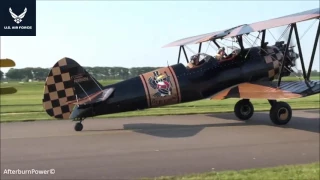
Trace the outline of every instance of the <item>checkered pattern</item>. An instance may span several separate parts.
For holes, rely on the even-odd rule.
[[[47,113],[51,116],[60,119],[68,119],[73,109],[74,104],[66,104],[67,101],[72,101],[76,99],[75,94],[73,88],[73,82],[71,78],[74,74],[70,71],[71,67],[77,67],[75,66],[81,67],[80,65],[71,59],[67,58],[63,58],[57,62],[51,70],[46,80],[44,89],[43,106]]]
[[[283,58],[283,54],[275,47],[268,47],[267,51],[268,53],[268,55],[266,56],[264,56],[265,62],[268,64],[266,65],[270,65],[268,71],[268,76],[271,81],[279,76],[279,69],[280,65],[279,63],[282,59]]]

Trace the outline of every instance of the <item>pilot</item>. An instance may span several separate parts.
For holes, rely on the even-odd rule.
[[[198,66],[204,63],[204,60],[200,61],[200,56],[201,55],[197,54],[190,57],[190,63],[188,63],[188,67],[191,68],[197,67]]]
[[[199,65],[199,61],[200,57],[197,53],[196,55],[194,55],[190,57],[190,61],[193,65],[198,66]]]
[[[221,60],[227,57],[227,54],[225,53],[225,49],[226,48],[222,47],[221,48],[220,47],[216,56],[217,61],[218,60]]]

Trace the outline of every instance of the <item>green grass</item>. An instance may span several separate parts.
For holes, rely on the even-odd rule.
[[[42,106],[43,90],[44,82],[28,82],[22,83],[14,82],[10,82],[7,84],[1,84],[1,87],[10,86],[14,87],[19,91],[15,94],[9,95],[1,95],[0,101],[1,107],[0,116],[1,122],[32,120],[46,120],[53,119],[45,113]],[[193,114],[202,113],[225,112],[233,112],[234,105],[239,99],[229,99],[220,101],[208,100],[203,100],[180,104],[148,109],[144,110],[113,114],[105,115],[98,117],[118,117],[139,116],[162,115]],[[293,109],[318,108],[320,107],[319,102],[319,95],[308,96],[304,98],[285,100],[290,104]],[[252,100],[256,111],[268,110],[271,108],[267,100]],[[100,81],[104,85],[112,84],[121,80],[113,80],[111,81]],[[293,77],[289,77],[290,80]]]
[[[268,168],[250,169],[238,171],[229,171],[213,172],[198,174],[194,174],[183,176],[177,176],[152,178],[155,180],[320,180],[320,173],[319,169],[320,163],[318,162],[316,163],[305,164],[295,165],[290,165]],[[146,179],[148,178],[143,178]]]

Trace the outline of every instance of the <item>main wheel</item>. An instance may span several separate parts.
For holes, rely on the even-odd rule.
[[[237,118],[239,118],[241,120],[247,120],[251,118],[254,112],[254,108],[252,104],[249,100],[245,99],[243,99],[239,101],[235,104],[234,111],[234,112]]]
[[[284,125],[288,123],[291,119],[292,115],[292,110],[289,104],[285,102],[277,102],[271,107],[270,112],[270,118],[273,123],[277,125]]]
[[[83,127],[82,123],[78,122],[79,123],[76,123],[74,127],[75,131],[82,131]]]

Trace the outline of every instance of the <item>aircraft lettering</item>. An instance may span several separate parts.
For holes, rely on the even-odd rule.
[[[19,29],[26,29],[31,30],[32,28],[32,26],[19,26]]]
[[[74,80],[74,82],[78,83],[86,81],[89,81],[89,77],[85,74],[77,74],[79,75],[75,75],[72,77]]]
[[[74,82],[78,82],[76,83],[87,81],[90,79],[88,77],[84,77],[82,78],[74,79]]]
[[[151,103],[153,107],[163,105],[177,103],[177,97],[173,96],[174,97],[166,98],[161,99],[163,98],[155,98],[151,100]]]

